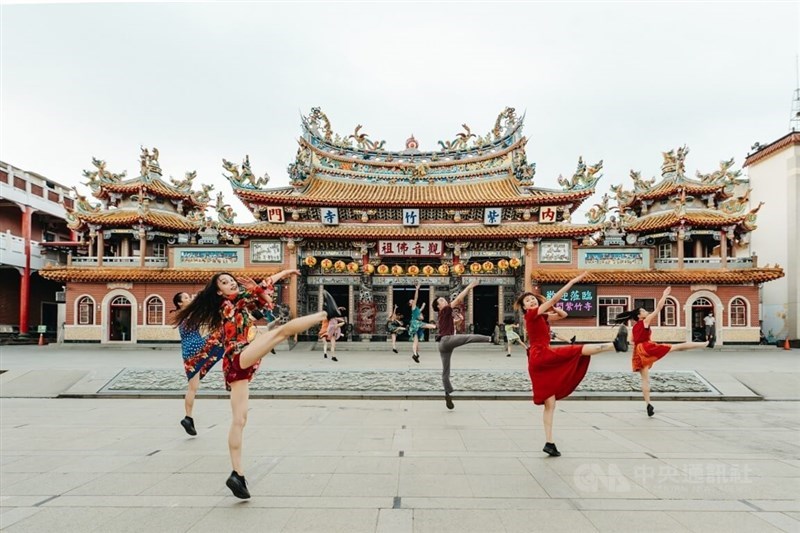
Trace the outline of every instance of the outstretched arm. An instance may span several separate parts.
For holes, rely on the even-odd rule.
[[[471,290],[478,285],[478,281],[472,281],[462,292],[457,295],[455,299],[453,299],[450,303],[451,306],[455,306],[461,303],[469,292]]]
[[[414,296],[411,305],[412,309],[416,306],[420,287],[420,283],[417,283],[417,284],[415,288]]]
[[[664,306],[666,302],[667,298],[671,292],[671,287],[668,287],[663,291],[661,299],[658,302],[654,311],[647,315],[644,319],[644,327],[649,328],[652,322],[660,313]]]
[[[547,313],[549,322],[557,321],[568,317],[568,313],[562,309],[553,306],[552,310]]]
[[[554,295],[553,297],[539,306],[539,314],[545,313],[555,306],[555,305],[566,292],[570,290],[572,286],[581,281],[588,275],[588,272],[583,272],[571,280],[558,291]]]
[[[299,275],[300,271],[296,269],[287,269],[275,274],[269,278],[272,284],[276,283],[282,279],[290,275]]]

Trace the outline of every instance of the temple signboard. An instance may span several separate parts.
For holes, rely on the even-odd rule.
[[[441,257],[444,252],[443,241],[419,240],[380,240],[378,243],[378,255],[384,257]]]

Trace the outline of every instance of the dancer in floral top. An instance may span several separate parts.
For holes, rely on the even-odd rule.
[[[223,350],[219,342],[219,331],[212,335],[203,336],[198,329],[190,329],[180,322],[177,326],[180,334],[184,369],[188,380],[188,388],[185,397],[185,417],[180,423],[188,434],[193,436],[197,434],[192,416],[194,402],[200,382],[211,369],[223,356]],[[179,292],[172,298],[177,311],[187,306],[192,301],[193,296],[185,292]]]
[[[187,328],[208,327],[212,330],[222,328],[221,344],[224,348],[223,369],[226,387],[231,393],[232,421],[228,438],[229,449],[233,470],[226,483],[236,497],[243,499],[250,498],[241,463],[243,432],[247,418],[249,391],[249,384],[260,362],[277,344],[318,324],[325,318],[339,315],[334,304],[331,308],[326,297],[325,311],[297,318],[256,336],[251,313],[256,310],[272,310],[273,306],[273,284],[287,276],[300,274],[298,270],[285,270],[257,284],[251,279],[242,277],[238,280],[228,273],[217,273],[190,304],[176,314],[176,321],[184,323]]]

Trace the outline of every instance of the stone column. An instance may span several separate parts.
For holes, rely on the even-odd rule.
[[[104,244],[104,237],[102,229],[101,231],[97,232],[97,266],[103,266]]]
[[[677,241],[678,263],[678,269],[680,270],[684,269],[684,244],[685,232],[683,229],[679,229],[677,233]]]
[[[723,228],[720,235],[720,250],[721,268],[727,268],[727,257],[728,253],[727,238],[727,233]]]
[[[138,233],[139,239],[140,256],[139,260],[139,264],[141,268],[145,268],[146,248],[146,231],[142,228],[140,228]]]
[[[694,241],[694,254],[695,258],[699,258],[704,257],[703,248],[703,246],[701,240],[696,238]]]
[[[504,286],[499,284],[498,289],[498,310],[497,323],[502,325],[504,318],[505,311],[504,307]]]
[[[532,273],[534,262],[534,252],[535,248],[533,242],[528,242],[524,247],[524,271],[523,290],[527,292],[532,290]]]

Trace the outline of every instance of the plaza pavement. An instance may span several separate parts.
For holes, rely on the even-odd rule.
[[[694,370],[720,391],[715,401],[654,401],[656,416],[647,419],[642,401],[609,401],[598,397],[558,402],[554,437],[564,456],[553,459],[542,454],[541,409],[527,400],[459,399],[451,412],[440,399],[251,399],[243,460],[253,499],[240,502],[223,486],[230,469],[226,442],[230,413],[227,400],[198,398],[194,411],[199,436],[188,437],[178,424],[184,410],[179,394],[170,399],[109,399],[92,396],[124,368],[173,368],[180,363],[177,346],[127,349],[72,345],[0,348],[0,423],[0,528],[4,531],[204,531],[347,532],[710,531],[800,531],[800,352],[774,349],[710,350],[671,354],[657,365],[660,370]],[[284,345],[260,369],[293,369],[438,368],[435,344],[422,345],[422,365],[415,365],[408,355],[394,355],[383,345],[350,345],[340,351],[340,363],[325,361],[313,345],[298,345],[293,351]],[[524,369],[523,351],[507,359],[499,346],[459,349],[452,360],[454,369]],[[629,356],[609,354],[593,358],[591,370],[628,370]],[[72,390],[79,398],[57,397]]]

